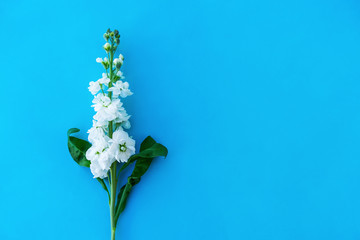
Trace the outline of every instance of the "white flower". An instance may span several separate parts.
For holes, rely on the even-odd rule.
[[[107,96],[101,93],[98,93],[94,98],[92,102],[95,103],[91,106],[94,107],[95,111],[100,111],[102,108],[107,107],[111,104],[111,99]]]
[[[109,144],[104,138],[100,138],[87,150],[86,154],[86,158],[92,162],[94,161],[98,161],[100,157],[103,153],[109,146]]]
[[[108,170],[105,170],[101,168],[99,162],[97,161],[92,161],[90,165],[90,169],[92,173],[94,176],[94,178],[99,178],[103,179],[107,177],[107,174]]]
[[[116,130],[113,134],[111,141],[110,139],[111,144],[109,150],[109,154],[113,157],[119,162],[127,162],[130,156],[134,154],[135,152],[135,140],[134,140],[130,137],[129,136],[127,132],[125,132],[120,126],[120,128]]]
[[[125,77],[124,77],[122,72],[120,71],[119,71],[115,74],[119,77],[121,78],[119,79],[125,79]]]
[[[101,126],[98,122],[94,121],[93,122],[93,127],[89,129],[87,133],[89,133],[88,138],[89,142],[91,142],[93,144],[97,142],[99,138],[108,138],[105,133],[104,128],[106,126]]]
[[[105,132],[105,128],[107,127],[107,124],[103,124],[93,120],[93,127],[102,128]]]
[[[89,84],[89,87],[88,88],[90,92],[94,95],[100,91],[101,87],[99,81],[93,82],[95,81],[91,81]]]
[[[96,58],[96,62],[98,63],[102,63],[103,61],[103,59],[101,58]]]
[[[128,82],[116,81],[118,82],[114,83],[112,87],[107,90],[113,92],[113,96],[115,97],[122,96],[120,97],[124,98],[133,94],[128,88],[129,88],[129,86]]]
[[[122,64],[124,60],[124,57],[121,53],[119,56],[119,58],[121,61]]]
[[[101,170],[109,171],[112,164],[115,160],[110,154],[110,153],[109,149],[106,149],[100,156],[98,160],[99,166],[103,169]]]
[[[118,99],[112,99],[112,100],[108,97],[102,94],[97,94],[99,95],[96,95],[93,101],[94,104],[92,105],[97,113],[95,114],[94,118],[99,124],[103,125],[107,124],[107,122],[119,119],[122,121],[126,120],[127,115],[124,108],[122,106],[122,102]]]
[[[105,72],[104,74],[103,72],[102,77],[103,78],[101,78],[97,81],[101,84],[103,84],[108,85],[110,81],[110,80]]]
[[[92,173],[94,174],[94,177],[102,177],[100,178],[106,177],[106,174],[110,168],[111,164],[116,160],[110,155],[109,154],[109,142],[110,138],[104,134],[105,135],[98,135],[96,139],[94,139],[93,144],[87,151],[86,154],[86,158],[91,161],[91,165],[90,165]]]
[[[89,84],[89,88],[88,88],[90,92],[94,95],[100,91],[102,87],[102,84],[107,85],[109,84],[110,80],[105,72],[104,74],[103,72],[102,77],[103,78],[98,79],[96,82],[92,81]]]
[[[122,123],[128,121],[130,117],[131,116],[127,114],[126,110],[122,107],[119,109],[119,113],[114,121],[116,123]]]

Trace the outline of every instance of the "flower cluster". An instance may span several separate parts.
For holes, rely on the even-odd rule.
[[[131,126],[129,120],[130,117],[124,108],[121,99],[131,95],[128,82],[123,81],[124,77],[120,69],[123,64],[124,58],[121,53],[118,58],[113,58],[118,45],[120,36],[117,30],[111,32],[109,29],[104,35],[106,43],[103,47],[108,56],[103,59],[97,57],[96,62],[101,63],[106,71],[99,80],[90,82],[89,90],[94,96],[92,108],[93,106],[95,113],[92,128],[88,130],[89,135],[88,138],[92,145],[86,152],[86,158],[91,161],[90,169],[95,178],[106,178],[111,165],[116,161],[121,162],[127,162],[130,156],[135,153],[135,142],[124,129],[129,129]]]

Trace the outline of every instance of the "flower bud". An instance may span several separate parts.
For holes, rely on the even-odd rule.
[[[109,37],[109,34],[107,33],[106,32],[103,36],[106,41],[108,41]]]
[[[117,69],[120,69],[123,62],[119,59],[117,58],[113,60],[115,61],[113,62]]]
[[[116,38],[115,40],[116,44],[119,44],[120,42],[119,38]]]
[[[122,63],[124,61],[124,57],[121,53],[119,56],[119,58],[121,61]]]
[[[114,30],[115,38],[118,39],[120,38],[120,35],[118,30]]]
[[[103,47],[106,52],[108,52],[110,50],[111,46],[109,43],[106,43]]]
[[[101,58],[96,58],[96,62],[98,63],[102,63],[103,61],[103,59]]]
[[[129,121],[125,121],[127,122],[124,122],[121,124],[123,128],[124,127],[126,129],[132,128],[131,127],[131,125]]]
[[[105,57],[103,61],[101,62],[105,69],[108,69],[109,67],[109,63],[108,58]]]
[[[114,32],[111,32],[110,35],[110,37],[114,37],[115,36]]]

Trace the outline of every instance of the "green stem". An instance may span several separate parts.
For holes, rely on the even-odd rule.
[[[117,189],[116,168],[117,162],[115,161],[110,168],[110,192],[111,190],[110,197],[110,211],[111,231],[111,240],[115,240],[115,233],[116,229],[115,216],[116,195]],[[113,60],[113,56],[114,54],[112,49],[111,48],[109,58],[110,64],[109,79],[110,77],[109,87],[108,85],[109,89],[112,85],[113,72],[112,68]],[[110,138],[112,138],[113,132],[113,121],[109,122],[108,130],[109,130],[108,134]],[[111,100],[112,96],[112,92],[108,92],[108,96]]]
[[[116,162],[114,162],[111,167],[110,170],[111,180],[111,192],[110,211],[111,229],[111,240],[115,240],[115,232],[116,228],[115,217],[116,191],[117,186],[116,175]]]
[[[115,240],[115,228],[113,228],[111,232],[111,240]]]

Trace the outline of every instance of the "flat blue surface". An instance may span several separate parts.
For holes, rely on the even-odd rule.
[[[169,158],[156,160],[132,193],[127,207],[120,219],[117,234],[119,240],[166,239],[182,240],[212,239],[277,240],[360,239],[360,3],[354,0],[194,1],[80,1],[76,0],[48,1],[5,1],[0,2],[0,28],[1,110],[0,236],[0,240],[46,239],[97,240],[110,238],[109,215],[106,195],[88,169],[77,166],[68,153],[66,135],[67,128],[78,127],[83,131],[78,136],[85,137],[94,113],[90,106],[92,97],[87,89],[89,81],[96,80],[101,76],[102,68],[94,59],[104,56],[102,35],[107,28],[118,28],[121,34],[121,51],[125,57],[124,72],[134,93],[125,103],[128,112],[133,116],[131,133],[139,144],[148,134],[169,148]]]

